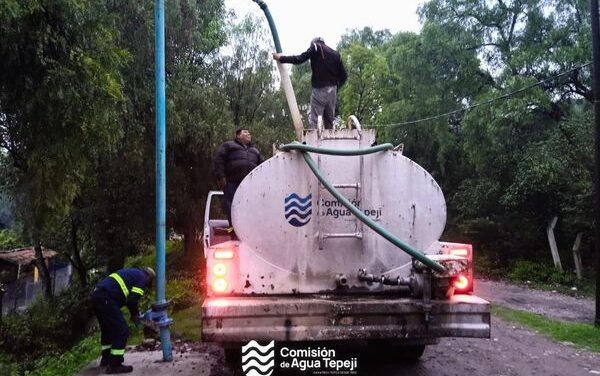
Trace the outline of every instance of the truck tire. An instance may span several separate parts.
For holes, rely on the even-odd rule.
[[[375,361],[389,363],[408,363],[416,361],[423,355],[426,345],[420,344],[398,344],[397,342],[388,340],[370,340],[368,343],[368,359]]]
[[[224,354],[225,362],[229,365],[233,367],[236,367],[241,365],[241,347],[226,347],[222,350],[224,350]]]
[[[412,345],[408,346],[400,346],[396,347],[396,353],[400,361],[411,362],[417,361],[423,354],[425,349],[425,345]]]

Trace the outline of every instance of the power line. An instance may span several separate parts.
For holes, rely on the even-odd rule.
[[[470,106],[460,109],[420,119],[405,122],[380,125],[375,125],[372,127],[386,127],[410,125],[425,122],[471,110],[474,108],[492,103],[496,101],[505,99],[545,83],[569,74],[580,69],[591,65],[593,63],[586,63],[570,70],[551,77],[509,93],[493,98],[489,100],[474,104]]]

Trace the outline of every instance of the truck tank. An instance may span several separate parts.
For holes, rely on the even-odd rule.
[[[376,275],[405,278],[411,272],[412,258],[361,222],[321,185],[298,151],[278,152],[251,172],[241,183],[235,195],[232,207],[232,221],[239,240],[239,274],[230,291],[234,294],[285,294],[334,292],[345,293],[376,292],[390,288],[382,284],[361,282],[357,276],[358,269],[365,269]],[[334,187],[370,218],[416,250],[425,251],[437,242],[444,229],[446,218],[446,205],[442,191],[431,175],[415,162],[402,155],[401,151],[390,150],[358,156],[345,156],[312,154],[319,168]],[[365,149],[375,143],[375,130],[340,129],[342,130],[305,131],[303,140],[306,144],[331,149]]]

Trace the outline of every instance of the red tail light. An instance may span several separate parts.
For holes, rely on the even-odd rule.
[[[456,293],[461,293],[461,294],[473,292],[474,285],[473,274],[473,245],[466,243],[460,243],[440,242],[440,253],[452,255],[453,256],[464,257],[467,262],[467,269],[453,279],[452,284]]]
[[[227,273],[227,266],[223,263],[216,263],[213,267],[213,274],[217,277],[224,277]]]
[[[221,296],[232,293],[235,289],[237,285],[236,277],[237,275],[237,249],[230,247],[224,246],[221,248],[217,248],[210,252],[213,256],[208,258],[207,263],[207,283],[209,287],[209,295],[213,294]]]
[[[453,285],[456,291],[459,292],[464,291],[468,289],[470,284],[469,277],[468,279],[465,275],[459,274],[453,281]]]

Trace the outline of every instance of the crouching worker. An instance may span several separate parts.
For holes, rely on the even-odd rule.
[[[101,329],[101,345],[102,349],[101,366],[107,366],[106,373],[111,374],[129,373],[133,371],[133,366],[123,365],[125,349],[129,333],[127,323],[120,309],[127,304],[133,323],[138,327],[140,323],[139,316],[139,301],[145,290],[150,288],[155,277],[154,269],[147,267],[141,268],[126,268],[111,274],[96,285],[91,295],[91,301]]]

